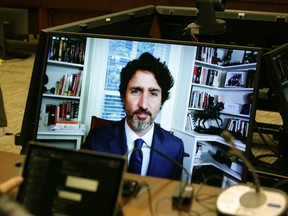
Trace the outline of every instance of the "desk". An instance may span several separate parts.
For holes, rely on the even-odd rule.
[[[157,216],[166,216],[181,215],[181,213],[176,210],[173,210],[171,202],[171,197],[175,188],[179,183],[178,181],[171,180],[152,177],[135,175],[135,174],[126,173],[125,178],[147,183],[150,187],[152,204],[152,208]],[[216,187],[206,186],[201,187],[200,185],[192,184],[195,190],[193,202],[191,206],[191,210],[193,214],[202,215],[205,213],[205,216],[214,215],[218,215],[215,211],[216,205],[215,207],[216,199],[217,195],[221,192],[221,189]],[[18,163],[23,162],[25,157],[22,155],[4,152],[0,152],[0,182],[5,181],[12,177],[20,174],[21,170],[19,166],[14,165]],[[144,216],[151,215],[149,208],[148,192],[146,191],[137,197],[129,201],[123,206],[122,210],[124,216]],[[195,201],[196,193],[200,190],[198,197],[203,197],[214,196],[205,201],[199,202]]]
[[[125,178],[129,179],[133,179],[142,182],[147,182],[151,189],[151,193],[152,205],[155,215],[160,216],[187,215],[183,213],[182,214],[178,211],[173,209],[171,199],[174,189],[178,186],[179,182],[171,180],[151,177],[145,176],[139,176],[127,173],[126,172]],[[217,215],[216,210],[216,200],[218,195],[221,191],[221,189],[216,187],[206,186],[206,185],[202,187],[197,184],[193,184],[194,190],[195,190],[193,202],[191,206],[191,215],[206,215],[204,216],[213,215]],[[144,192],[136,198],[128,202],[123,208],[123,216],[130,215],[145,216],[150,215],[148,197],[148,192]],[[195,200],[196,194],[199,198],[212,197],[204,201],[200,203]],[[200,193],[197,195],[198,190]]]
[[[0,182],[6,181],[7,180],[13,177],[21,174],[21,169],[19,166],[15,166],[18,164],[23,162],[25,158],[24,155],[16,154],[15,153],[3,152],[0,151]]]

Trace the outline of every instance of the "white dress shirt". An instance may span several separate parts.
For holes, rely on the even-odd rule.
[[[140,138],[145,141],[144,142],[142,147],[143,157],[141,173],[141,175],[145,176],[147,173],[150,158],[150,154],[151,150],[149,147],[151,147],[152,143],[154,128],[154,122],[152,127],[144,136],[140,137],[130,128],[127,122],[127,120],[125,120],[125,131],[127,140],[128,156],[128,162],[129,164],[131,154],[134,148],[134,141],[139,138]]]

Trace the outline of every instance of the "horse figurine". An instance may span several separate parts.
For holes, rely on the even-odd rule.
[[[224,104],[223,102],[219,102],[214,105],[213,101],[214,99],[209,98],[209,103],[207,109],[200,111],[196,112],[194,116],[196,119],[200,119],[198,121],[198,128],[200,128],[201,121],[203,126],[206,130],[205,122],[210,119],[213,120],[215,120],[219,129],[223,124],[223,122],[221,118],[220,117],[220,110],[221,112],[224,108]]]

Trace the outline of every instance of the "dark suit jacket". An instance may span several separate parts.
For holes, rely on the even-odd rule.
[[[152,176],[164,178],[173,179],[179,180],[181,175],[182,171],[181,167],[164,156],[156,152],[158,151],[170,158],[173,159],[182,165],[183,164],[184,148],[183,141],[169,132],[156,125],[155,124],[152,145],[149,164],[147,172],[147,175]],[[125,132],[125,120],[123,119],[120,121],[114,122],[114,123],[97,128],[91,129],[86,139],[81,148],[86,149],[108,153],[125,155],[127,152],[127,142]]]

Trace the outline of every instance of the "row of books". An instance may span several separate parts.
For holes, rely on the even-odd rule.
[[[213,101],[214,105],[219,100],[219,96],[217,95],[213,95],[213,96],[206,92],[200,91],[192,91],[192,97],[190,96],[189,104],[187,105],[191,108],[200,109],[207,109],[208,106],[211,101]]]
[[[219,56],[218,58],[217,54],[218,56],[217,50],[218,52],[217,48],[207,47],[199,47],[197,50],[196,56],[196,60],[197,60],[212,64],[217,64]]]
[[[247,71],[246,83],[245,87],[248,88],[253,88],[254,86],[254,82],[255,78],[256,70],[251,69]]]
[[[192,83],[193,83],[210,86],[217,87],[223,86],[223,82],[224,83],[224,87],[231,87],[248,88],[252,88],[254,85],[255,74],[255,70],[253,69],[241,71],[230,71],[226,72],[226,75],[225,74],[221,74],[220,71],[212,69],[207,68],[202,66],[197,66],[195,65],[193,70]],[[224,79],[222,83],[223,76],[226,76],[225,80],[225,83]]]
[[[196,56],[196,60],[204,62],[211,64],[221,65],[223,66],[245,64],[255,63],[257,60],[257,52],[252,51],[248,51],[227,49],[221,49],[209,47],[200,47],[197,49]]]
[[[186,125],[185,130],[187,130],[191,131],[195,129],[196,128],[196,124],[195,120],[193,116],[193,113],[188,112],[186,121]]]
[[[230,118],[227,123],[226,128],[228,130],[236,133],[241,134],[242,137],[247,137],[248,135],[249,125],[249,121],[235,118]]]
[[[55,105],[56,104],[46,104],[46,108],[45,112],[48,113],[48,120],[47,125],[55,125],[55,124],[63,122],[71,124],[72,123],[77,122],[79,110],[79,104],[78,102],[68,101],[67,102],[63,102],[59,104]]]
[[[80,64],[84,64],[85,56],[85,46],[86,46],[85,42],[81,39],[66,37],[61,37],[53,36],[51,40],[49,55],[49,60],[59,61]]]
[[[219,87],[221,82],[221,75],[219,71],[217,70],[206,68],[207,67],[197,66],[195,64],[194,68],[192,82],[193,83],[205,85],[216,87]]]
[[[65,74],[61,77],[59,81],[56,82],[55,94],[57,95],[76,96],[80,96],[81,91],[82,79],[82,71],[80,71],[77,73]]]

